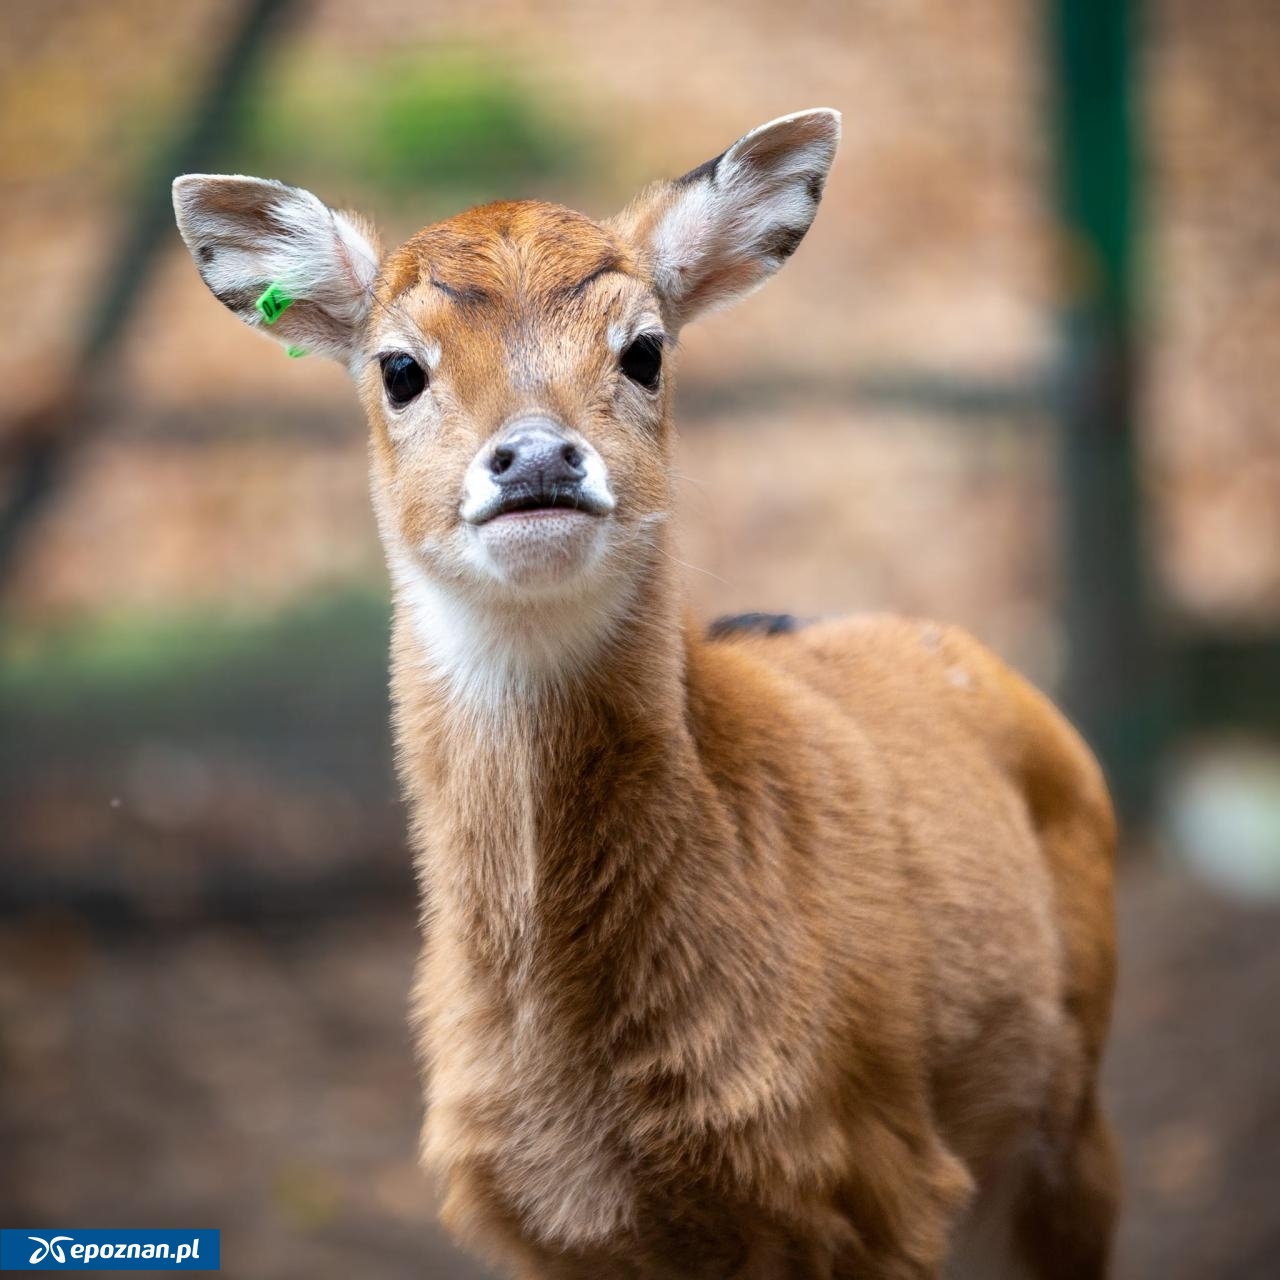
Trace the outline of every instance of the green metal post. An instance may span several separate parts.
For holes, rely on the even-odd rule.
[[[1052,24],[1059,204],[1062,234],[1062,360],[1059,407],[1063,494],[1064,618],[1067,642],[1066,705],[1101,757],[1122,811],[1139,816],[1147,809],[1162,723],[1155,694],[1159,688],[1142,551],[1135,437],[1135,159],[1133,41],[1135,6],[1128,0],[1052,0]]]

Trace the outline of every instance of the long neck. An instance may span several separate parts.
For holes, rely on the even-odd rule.
[[[679,1153],[693,1126],[727,1135],[722,1153],[737,1178],[750,1175],[750,1146],[731,1145],[744,1122],[776,1120],[798,1106],[818,1067],[814,1028],[785,1011],[822,1009],[821,966],[801,964],[809,940],[795,918],[778,864],[760,851],[779,844],[777,781],[742,772],[743,736],[760,738],[759,726],[732,716],[734,670],[718,670],[683,627],[668,558],[658,555],[594,648],[559,619],[573,662],[550,679],[536,678],[527,651],[496,650],[490,633],[472,635],[469,652],[502,659],[505,682],[460,665],[464,649],[438,635],[403,590],[398,611],[394,686],[402,771],[412,806],[427,929],[416,1003],[432,1068],[425,1150],[434,1162],[479,1141],[509,1178],[511,1194],[535,1195],[551,1232],[605,1234],[628,1214],[627,1176],[611,1153],[631,1142]],[[483,1141],[459,1119],[471,1113],[497,1117]],[[548,1150],[572,1176],[549,1180],[537,1154]],[[555,618],[536,614],[526,624],[551,635]],[[623,1138],[628,1115],[645,1131]],[[637,1089],[653,1104],[633,1113]]]
[[[655,552],[645,573],[608,598],[523,604],[517,612],[460,603],[421,585],[399,588],[394,685],[402,773],[411,800],[422,879],[431,911],[467,937],[481,963],[531,978],[530,966],[538,957],[560,972],[572,967],[571,958],[638,945],[666,867],[698,811],[701,771],[688,725],[685,641],[669,559]]]

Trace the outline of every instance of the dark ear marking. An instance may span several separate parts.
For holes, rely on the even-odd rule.
[[[228,288],[214,291],[215,297],[227,307],[235,312],[252,312],[255,300],[262,291],[242,288]]]
[[[217,254],[212,245],[204,244],[198,248],[198,259],[201,264],[206,265],[211,264]]]
[[[825,172],[814,172],[805,179],[807,192],[815,204],[821,199],[825,186],[827,176]]]
[[[793,254],[806,233],[807,227],[803,228],[787,227],[778,227],[766,235],[759,243],[759,249],[763,253],[784,261]]]
[[[686,186],[691,185],[702,180],[706,180],[714,186],[717,173],[726,151],[701,164],[673,181],[675,186]]]

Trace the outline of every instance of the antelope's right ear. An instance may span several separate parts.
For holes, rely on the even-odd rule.
[[[373,301],[373,285],[379,269],[380,253],[375,233],[356,215],[332,211],[309,192],[274,181],[242,176],[183,175],[172,184],[177,225],[203,279],[215,296],[247,323],[290,346],[347,362],[358,350]]]

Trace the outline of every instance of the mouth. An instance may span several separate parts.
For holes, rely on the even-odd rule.
[[[532,518],[553,514],[573,513],[587,517],[601,517],[609,514],[609,508],[576,485],[547,487],[521,486],[508,489],[469,518],[470,523],[478,526],[509,518]]]
[[[486,495],[486,501],[474,511],[463,513],[463,520],[472,527],[473,546],[489,574],[510,587],[537,591],[557,589],[576,580],[598,563],[607,550],[609,519],[615,505],[611,494],[571,482],[553,484],[532,476],[528,482],[505,485],[500,492]]]

